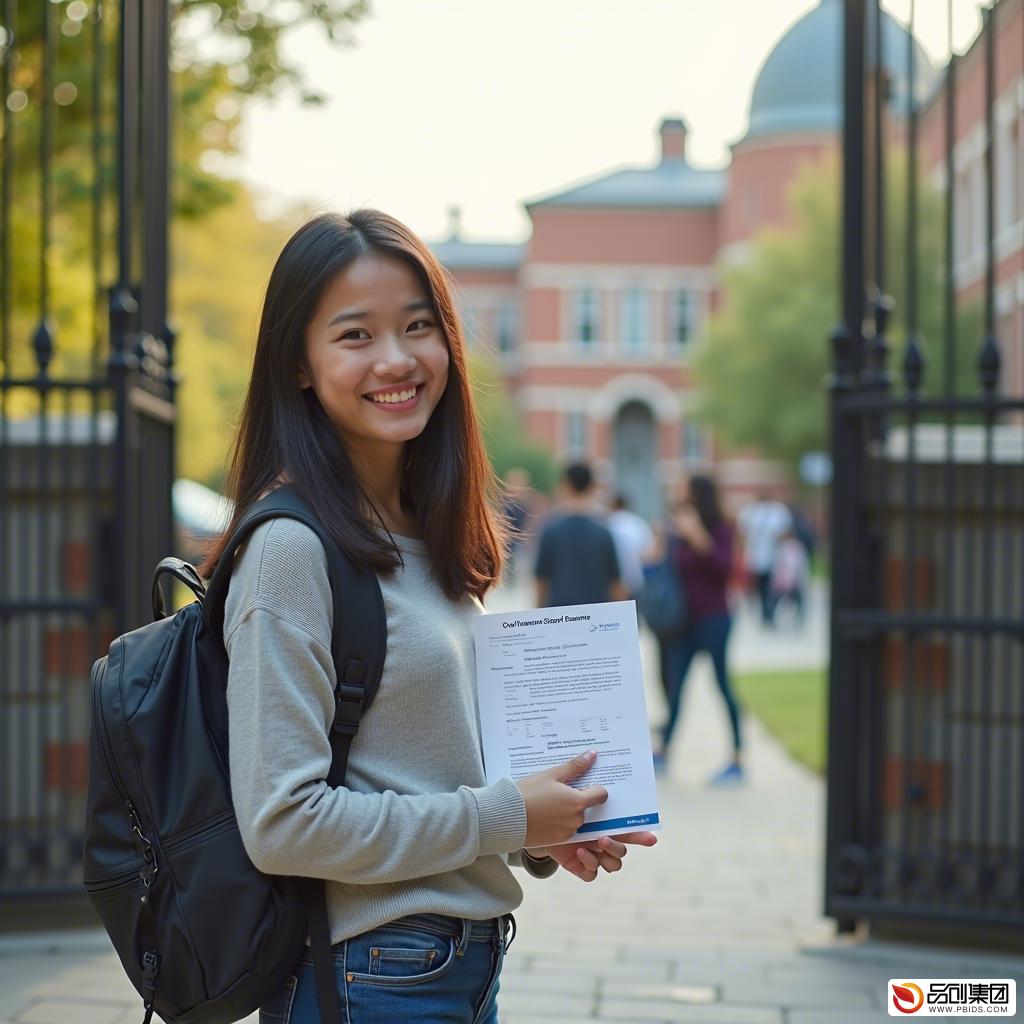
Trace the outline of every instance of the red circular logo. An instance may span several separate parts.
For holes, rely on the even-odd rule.
[[[901,1013],[910,1014],[917,1012],[924,1005],[924,993],[919,986],[911,982],[905,982],[901,985],[892,984],[892,999],[894,1007]]]

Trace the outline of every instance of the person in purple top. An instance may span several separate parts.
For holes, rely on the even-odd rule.
[[[721,512],[716,485],[710,477],[697,475],[690,479],[686,496],[673,511],[673,526],[681,543],[675,545],[678,568],[687,599],[688,621],[681,634],[668,643],[665,655],[667,660],[665,676],[668,686],[669,717],[663,729],[662,748],[656,762],[663,764],[677,723],[685,680],[694,656],[704,650],[711,658],[717,683],[727,709],[732,730],[733,754],[731,761],[709,781],[715,785],[733,784],[744,780],[741,759],[741,710],[730,681],[727,660],[727,647],[732,620],[727,598],[727,587],[733,565],[734,529]]]

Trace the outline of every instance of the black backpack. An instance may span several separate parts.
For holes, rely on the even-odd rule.
[[[386,651],[386,618],[379,584],[373,571],[357,568],[343,553],[292,487],[285,485],[258,501],[241,521],[206,589],[193,566],[174,557],[161,560],[153,578],[154,622],[117,638],[92,668],[92,722],[82,881],[130,978],[143,999],[147,1024],[154,1011],[169,1024],[229,1024],[249,1015],[281,988],[310,938],[322,1024],[341,1024],[342,1016],[334,970],[323,880],[266,875],[256,870],[245,852],[234,816],[229,782],[226,689],[228,661],[222,638],[224,605],[235,550],[259,523],[278,517],[296,518],[317,532],[326,552],[334,606],[332,648],[339,681],[331,736],[333,759],[327,781],[332,787],[343,783],[352,738],[377,689]],[[165,573],[186,583],[199,599],[167,617],[159,583]]]
[[[637,609],[659,641],[666,642],[680,635],[686,628],[689,616],[687,593],[677,566],[679,541],[670,536],[666,543],[666,553],[659,562],[644,566],[644,581],[641,590],[636,596]]]

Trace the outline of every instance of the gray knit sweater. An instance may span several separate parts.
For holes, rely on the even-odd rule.
[[[476,919],[495,917],[518,907],[523,893],[504,856],[523,847],[527,813],[519,790],[509,778],[486,785],[480,745],[472,622],[482,607],[474,598],[450,601],[434,581],[424,543],[397,537],[405,565],[391,577],[380,577],[388,623],[387,655],[380,689],[352,744],[345,787],[332,789],[324,782],[332,756],[327,731],[333,719],[336,675],[330,649],[333,609],[324,550],[314,532],[294,520],[278,519],[259,526],[237,553],[225,609],[225,642],[230,661],[227,692],[232,793],[241,836],[254,865],[264,872],[326,878],[332,941],[337,942],[407,914],[431,912]]]

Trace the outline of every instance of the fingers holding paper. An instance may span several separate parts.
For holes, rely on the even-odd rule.
[[[560,866],[585,882],[593,882],[600,872],[613,873],[620,870],[629,845],[651,847],[657,844],[657,836],[651,832],[635,832],[613,836],[605,836],[596,840],[558,845],[542,851],[533,850],[528,851],[538,856],[545,854],[553,858]]]
[[[567,784],[590,770],[596,758],[596,751],[590,750],[556,766],[521,779],[516,783],[523,797],[527,814],[527,848],[564,843],[584,824],[587,809],[604,803],[608,798],[607,788],[601,786],[590,786],[577,790]]]

